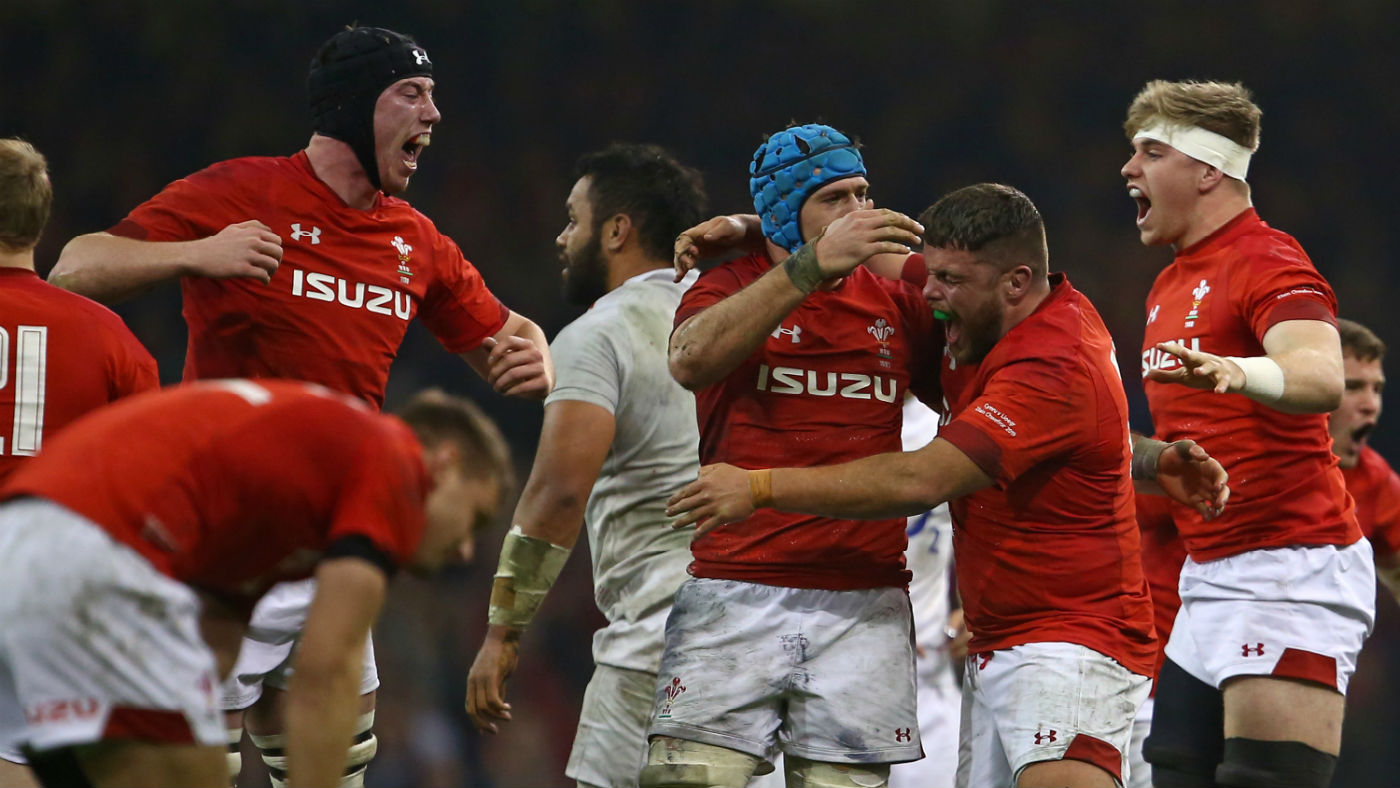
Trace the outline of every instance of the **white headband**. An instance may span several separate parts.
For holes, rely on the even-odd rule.
[[[1253,151],[1224,136],[1197,126],[1173,125],[1169,126],[1159,122],[1137,132],[1132,139],[1151,139],[1166,144],[1194,159],[1218,168],[1228,176],[1245,181]]]

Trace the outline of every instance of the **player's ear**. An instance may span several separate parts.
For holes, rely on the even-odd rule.
[[[1202,173],[1198,181],[1198,191],[1202,194],[1209,193],[1219,186],[1227,177],[1221,170],[1214,166],[1206,164]]]
[[[618,213],[611,217],[604,223],[602,243],[609,252],[615,253],[621,250],[634,232],[631,217],[625,213]]]
[[[1034,275],[1029,265],[1019,265],[1010,270],[1003,278],[1003,285],[1007,297],[1014,301],[1024,297],[1028,291]]]

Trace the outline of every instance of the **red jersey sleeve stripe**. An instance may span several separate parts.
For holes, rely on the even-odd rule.
[[[961,451],[992,479],[1001,479],[1002,450],[999,444],[985,433],[959,419],[939,429],[938,437],[948,441]]]
[[[1292,320],[1314,320],[1326,322],[1336,327],[1336,318],[1325,301],[1318,300],[1311,298],[1297,298],[1280,303],[1271,310],[1266,319],[1266,326],[1270,328],[1277,323]]]

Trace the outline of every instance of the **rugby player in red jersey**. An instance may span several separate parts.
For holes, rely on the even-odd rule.
[[[1127,408],[1108,332],[1091,304],[1061,274],[1049,275],[1043,225],[1029,198],[1010,187],[982,183],[947,195],[922,215],[929,281],[924,294],[944,314],[948,353],[943,381],[952,419],[926,448],[910,453],[889,453],[830,467],[744,470],[728,465],[712,466],[673,499],[672,513],[687,512],[676,524],[698,523],[701,534],[749,516],[759,507],[851,518],[885,518],[953,501],[955,560],[968,628],[973,633],[964,686],[958,785],[1113,785],[1124,777],[1131,721],[1146,692],[1155,654],[1150,607],[1133,516],[1132,446],[1127,427]],[[1223,470],[1190,443],[1171,448],[1141,443],[1138,464],[1156,466],[1163,488],[1209,512],[1218,511],[1226,495]]]
[[[217,677],[230,669],[254,603],[273,583],[314,574],[319,584],[295,656],[296,668],[287,697],[289,784],[323,786],[340,783],[357,716],[363,642],[383,602],[386,582],[398,566],[427,571],[468,554],[474,529],[497,507],[510,467],[504,443],[495,427],[469,403],[432,392],[411,401],[399,419],[377,413],[359,401],[311,384],[233,379],[201,382],[127,399],[78,421],[15,474],[0,493],[0,575],[10,580],[0,608],[0,746],[24,746],[45,785],[225,785],[224,727],[218,707]]]
[[[1176,506],[1172,515],[1189,553],[1180,580],[1181,601],[1160,677],[1152,730],[1144,748],[1156,786],[1328,785],[1339,752],[1346,686],[1374,619],[1375,581],[1371,547],[1362,534],[1329,442],[1326,416],[1342,402],[1343,368],[1332,291],[1295,239],[1263,223],[1252,207],[1246,171],[1258,143],[1260,111],[1241,84],[1153,81],[1132,101],[1125,126],[1134,150],[1121,172],[1138,207],[1137,226],[1143,244],[1172,246],[1176,256],[1157,277],[1147,301],[1141,373],[1156,432],[1164,441],[1192,437],[1218,458],[1236,481],[1231,507],[1211,521]]]
[[[312,60],[308,81],[315,132],[304,150],[290,157],[249,157],[222,162],[171,184],[107,232],[77,237],[66,246],[50,278],[56,284],[107,302],[179,277],[189,335],[184,378],[267,377],[312,381],[380,406],[391,364],[413,317],[419,318],[450,352],[460,355],[501,393],[543,400],[552,386],[553,372],[544,335],[537,325],[499,303],[455,243],[397,195],[405,190],[441,116],[433,99],[433,66],[425,50],[409,37],[378,28],[351,28],[329,38]],[[251,709],[245,722],[264,752],[280,749],[279,692],[296,632],[311,594],[309,583],[275,589],[261,606],[224,700],[229,710]],[[369,735],[378,677],[367,641],[363,733]],[[346,784],[358,784],[376,745],[371,735],[353,755]],[[235,738],[244,720],[233,714],[230,735]],[[236,740],[231,743],[230,766],[238,769]]]
[[[133,393],[159,387],[157,364],[117,315],[97,303],[45,283],[35,272],[34,251],[50,214],[53,194],[44,156],[24,140],[0,138],[0,483],[42,449],[44,441],[86,412]],[[0,747],[0,786],[25,786],[34,784],[19,750]]]
[[[884,784],[890,763],[920,758],[905,562],[905,519],[892,517],[877,525],[767,512],[694,541],[690,580],[678,591],[667,626],[643,785],[739,785],[782,752],[789,785]],[[903,251],[918,241],[916,222],[893,211],[866,210],[868,183],[861,153],[849,138],[830,126],[812,124],[780,130],[759,147],[750,168],[750,188],[763,223],[764,249],[707,271],[686,294],[678,307],[669,360],[673,376],[696,395],[701,462],[727,461],[754,466],[832,462],[899,448],[903,396],[912,389],[936,407],[939,339],[930,310],[914,288],[855,267],[874,254]],[[830,263],[846,266],[840,273],[820,271],[810,253],[815,246]],[[873,684],[866,677],[877,664],[884,680]]]
[[[1343,357],[1345,386],[1341,406],[1330,415],[1329,424],[1333,451],[1338,457],[1347,488],[1355,502],[1358,523],[1374,548],[1377,577],[1400,602],[1400,478],[1382,456],[1367,444],[1380,416],[1385,378],[1382,366],[1387,347],[1370,329],[1356,322],[1338,318]]]
[[[17,139],[0,139],[0,482],[42,449],[44,440],[87,411],[134,393],[159,387],[157,364],[117,315],[101,305],[45,283],[35,273],[34,252],[52,207],[52,189],[44,157],[28,143]]]

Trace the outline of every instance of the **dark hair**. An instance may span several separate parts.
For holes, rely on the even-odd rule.
[[[923,212],[918,220],[925,228],[923,240],[930,247],[957,249],[976,253],[979,259],[997,265],[1004,271],[1024,263],[1040,276],[1048,276],[1048,254],[1042,218],[1037,208],[1025,194],[1014,188],[999,184],[982,183],[962,188],[945,195]]]
[[[37,243],[48,221],[52,206],[53,194],[45,157],[28,142],[15,138],[0,139],[0,248],[14,253],[33,248]]]
[[[670,261],[675,238],[684,230],[698,223],[703,217],[706,200],[702,177],[698,171],[681,164],[661,147],[647,144],[615,143],[606,148],[580,157],[575,167],[575,179],[591,176],[589,193],[595,230],[607,219],[620,213],[627,213],[637,230],[639,243],[646,254],[656,259]]]
[[[494,478],[500,486],[502,500],[507,499],[516,482],[508,445],[496,424],[472,402],[464,398],[450,395],[439,389],[433,388],[419,392],[397,411],[396,415],[407,424],[425,447],[431,448],[447,441],[455,443],[460,450],[462,471],[470,478]]]
[[[1354,321],[1338,318],[1337,323],[1343,354],[1350,355],[1360,361],[1366,362],[1383,360],[1387,349],[1386,344],[1370,329]]]

